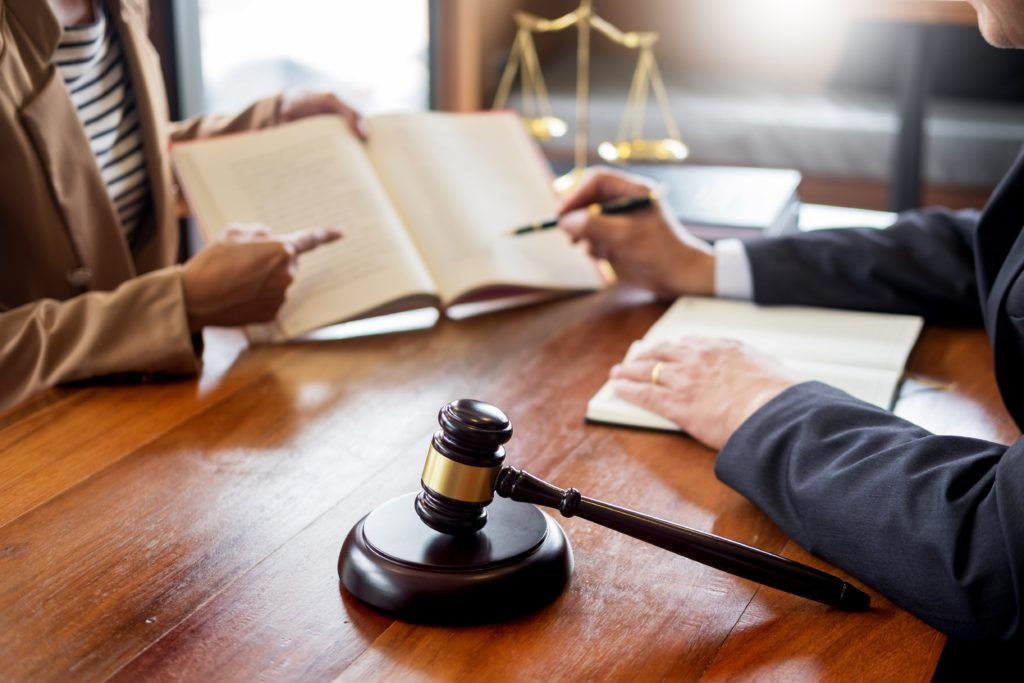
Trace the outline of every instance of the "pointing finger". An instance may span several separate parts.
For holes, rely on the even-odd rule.
[[[308,252],[320,246],[340,239],[343,235],[341,231],[335,228],[315,228],[293,232],[283,235],[277,239],[289,245],[293,248],[296,255]]]
[[[267,237],[270,233],[269,229],[266,225],[257,223],[231,223],[222,235],[222,239],[240,242],[258,240]]]

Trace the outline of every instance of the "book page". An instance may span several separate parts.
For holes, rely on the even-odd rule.
[[[803,380],[816,380],[840,389],[857,398],[886,410],[891,409],[896,391],[903,374],[902,370],[881,369],[834,364],[829,364],[801,361],[789,358],[781,360],[783,364]]]
[[[519,118],[509,113],[447,114],[432,112],[371,117],[368,153],[447,304],[478,287],[504,285],[571,290],[599,288],[603,283],[592,260],[557,229],[519,237],[508,236],[512,229],[555,216],[557,200],[538,148],[526,133]]]
[[[297,277],[280,312],[271,339],[291,338],[328,324],[350,319],[387,303],[435,292],[433,283],[358,141],[341,118],[331,116],[311,118],[271,129],[175,146],[174,157],[186,194],[208,238],[215,238],[231,223],[265,223],[276,234],[310,227],[333,226],[344,231],[344,239],[300,256]],[[258,335],[267,339],[266,327]]]
[[[681,428],[667,418],[640,407],[621,398],[614,393],[610,382],[606,382],[588,403],[585,418],[589,421],[625,425],[642,428],[667,431],[682,432]]]
[[[861,400],[887,410],[891,408],[902,374],[901,370],[883,369],[824,363],[786,358],[780,358],[781,363],[804,381],[818,381],[840,389]],[[616,395],[609,380],[589,401],[586,414],[588,420],[670,431],[681,431],[679,427],[666,418],[629,402]],[[631,358],[654,345],[646,340],[632,343],[625,358]]]
[[[778,359],[803,380],[816,380],[838,388],[860,399],[886,409],[891,407],[905,364],[923,325],[923,319],[914,316],[868,313],[796,306],[762,307],[749,302],[693,297],[684,297],[677,300],[648,331],[642,339],[632,344],[626,357],[630,359],[645,349],[689,335],[732,338],[741,341]],[[679,430],[670,421],[625,401],[614,394],[607,381],[588,403],[586,416],[589,420],[656,429]]]
[[[673,340],[685,335],[698,335],[736,339],[780,359],[790,358],[804,362],[827,363],[901,371],[923,325],[922,319],[915,316],[884,314],[795,306],[758,306],[749,302],[693,297],[685,297],[676,301],[644,336],[644,341],[654,343]]]
[[[803,380],[821,382],[845,391],[855,397],[884,409],[889,410],[902,374],[893,372],[874,369],[799,363],[784,360],[785,365]],[[666,418],[622,399],[614,393],[610,382],[606,382],[588,403],[586,414],[588,420],[670,431],[682,431],[679,427]]]

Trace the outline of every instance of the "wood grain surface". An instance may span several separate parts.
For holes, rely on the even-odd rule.
[[[554,483],[753,545],[851,578],[797,547],[754,506],[713,478],[713,453],[686,437],[583,424],[586,401],[604,381],[608,369],[666,308],[635,291],[613,290],[396,335],[249,349],[235,331],[208,330],[205,366],[200,379],[137,384],[97,384],[55,389],[0,416],[0,681],[72,680],[452,680],[928,680],[945,638],[873,592],[873,609],[852,615],[735,578],[580,520],[562,520],[577,559],[574,578],[556,603],[531,616],[492,626],[449,628],[409,625],[375,613],[340,590],[335,567],[342,539],[358,518],[392,497],[415,490],[439,407],[458,397],[479,398],[503,408],[515,425],[507,459]],[[897,412],[937,431],[1010,441],[1020,435],[1001,406],[983,331],[928,328],[917,346]]]

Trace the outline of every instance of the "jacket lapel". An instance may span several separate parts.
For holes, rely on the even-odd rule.
[[[176,227],[176,209],[167,190],[171,185],[172,176],[167,153],[169,116],[159,59],[148,40],[148,6],[139,0],[105,0],[109,19],[116,24],[130,72],[143,141],[152,200],[151,217],[138,228],[147,234],[139,234],[134,242],[141,245],[135,252],[135,260],[139,271],[145,272],[174,263],[178,255],[179,233]]]
[[[992,345],[996,377],[1005,405],[1019,425],[1024,425],[1024,390],[1018,380],[1021,370],[1022,332],[1010,318],[1006,306],[1009,290],[1024,268],[1024,207],[1019,200],[1024,194],[1024,150],[1014,166],[997,188],[981,217],[977,231],[975,249],[978,280],[983,299],[985,325]]]
[[[5,0],[6,7],[17,20],[22,29],[31,42],[35,50],[35,56],[42,64],[47,65],[55,50],[63,31],[55,15],[50,11],[39,11],[39,0]]]
[[[1019,200],[1024,194],[1024,148],[1013,166],[994,192],[979,221],[975,250],[979,286],[983,296],[985,324],[990,338],[995,344],[997,337],[996,327],[1001,317],[1005,317],[1003,306],[1009,288],[1024,266],[1024,204]]]
[[[52,12],[39,10],[38,1],[15,0],[7,6],[24,26],[38,52],[38,63],[31,66],[32,70],[44,75],[43,84],[19,110],[19,118],[47,174],[54,201],[63,215],[68,234],[82,266],[90,271],[89,289],[112,289],[136,273],[116,215],[77,113],[58,72],[50,62],[63,31]]]
[[[62,79],[54,68],[41,91],[19,111],[21,121],[49,178],[50,186],[82,265],[91,271],[91,279],[87,281],[91,289],[111,289],[134,275],[131,259],[116,216],[76,111],[69,98]]]

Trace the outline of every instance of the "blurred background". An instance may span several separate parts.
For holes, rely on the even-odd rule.
[[[979,35],[972,8],[960,0],[594,0],[595,12],[623,30],[656,30],[661,37],[654,51],[682,137],[692,151],[687,163],[792,168],[803,173],[800,196],[808,201],[866,208],[904,209],[921,203],[979,207],[1014,158],[1024,138],[1024,52],[991,49]],[[162,55],[175,114],[232,111],[257,98],[294,86],[329,88],[366,113],[430,108],[463,111],[490,107],[515,34],[514,11],[521,10],[551,18],[573,10],[579,2],[556,0],[294,0],[288,4],[261,0],[177,0],[153,4],[153,37]],[[638,54],[594,35],[590,73],[590,146],[615,137]],[[555,165],[571,163],[575,105],[576,30],[534,36],[554,114],[570,123],[569,135],[542,143]],[[654,101],[646,109],[647,131],[665,132]],[[516,86],[509,105],[519,104]]]

